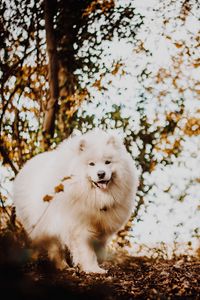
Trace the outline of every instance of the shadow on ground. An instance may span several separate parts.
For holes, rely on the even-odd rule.
[[[21,246],[17,242],[8,237],[0,237],[0,284],[1,294],[5,293],[7,298],[12,297],[15,299],[60,299],[139,299],[200,299],[200,263],[197,259],[179,258],[172,260],[154,260],[143,257],[139,258],[128,256],[124,254],[116,255],[112,261],[107,261],[103,265],[108,271],[107,275],[97,275],[95,274],[87,275],[74,269],[62,271],[57,271],[51,263],[44,259],[41,259],[36,262],[30,261],[29,249]]]

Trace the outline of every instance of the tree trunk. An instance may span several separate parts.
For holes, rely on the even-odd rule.
[[[48,77],[49,83],[50,97],[47,103],[47,107],[45,113],[43,127],[44,140],[46,145],[49,144],[49,138],[53,137],[54,133],[56,112],[58,105],[59,88],[58,81],[58,59],[56,45],[57,45],[55,35],[53,23],[54,12],[55,10],[54,6],[55,2],[50,0],[44,0],[45,12],[45,21],[46,37],[47,51],[49,60],[48,67]]]

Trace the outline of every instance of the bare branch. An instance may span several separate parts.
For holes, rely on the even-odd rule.
[[[9,157],[8,152],[3,145],[2,141],[0,141],[0,152],[3,158],[5,163],[9,164],[13,171],[14,171],[15,175],[19,172],[18,171],[11,159]]]

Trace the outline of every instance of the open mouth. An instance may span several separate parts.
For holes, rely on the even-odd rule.
[[[110,180],[105,181],[107,180],[101,180],[97,182],[94,182],[93,180],[93,184],[97,187],[101,189],[106,189],[108,185],[108,182],[109,184]]]

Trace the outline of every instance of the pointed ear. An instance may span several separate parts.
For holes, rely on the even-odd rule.
[[[116,141],[115,142],[115,137],[112,135],[111,135],[108,140],[107,143],[108,144],[115,145]]]
[[[86,141],[83,139],[82,138],[79,142],[79,151],[84,151],[86,146]]]
[[[116,148],[120,148],[121,144],[118,138],[113,135],[111,135],[108,140],[107,143],[108,144],[109,144]]]

